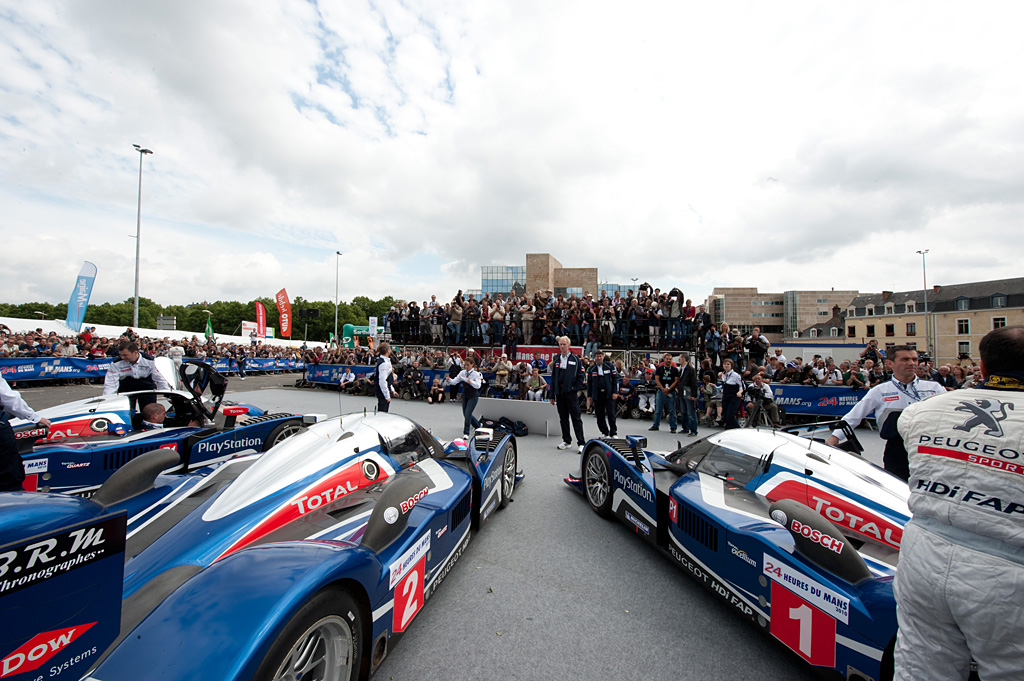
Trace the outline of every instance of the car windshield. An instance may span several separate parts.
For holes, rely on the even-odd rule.
[[[382,436],[398,438],[415,429],[415,424],[399,416],[384,414],[366,416],[353,414],[319,423],[285,440],[270,450],[249,468],[220,495],[203,516],[207,520],[223,517],[341,461],[351,458],[364,451],[380,447]]]
[[[697,467],[698,472],[707,473],[734,482],[739,485],[744,486],[760,474],[763,467],[761,460],[739,451],[719,444],[712,444],[710,450]]]

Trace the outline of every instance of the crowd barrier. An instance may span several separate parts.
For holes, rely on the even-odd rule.
[[[0,375],[8,381],[96,378],[104,377],[110,364],[114,361],[112,358],[92,359],[69,357],[59,358],[17,358],[0,360]],[[305,367],[303,362],[290,359],[260,358],[248,358],[244,370],[269,372],[274,371],[300,371]],[[220,373],[237,373],[237,363],[231,359],[221,358],[208,362]],[[186,357],[186,361],[201,361]]]
[[[813,386],[782,384],[770,384],[775,402],[789,414],[798,415],[840,417],[844,415],[866,394],[866,390],[855,390],[851,388],[835,386]],[[368,366],[349,365],[330,365],[323,364],[307,366],[306,379],[309,383],[335,386],[340,383],[340,378],[348,366],[357,377],[371,374],[375,368]],[[428,385],[432,384],[434,377],[440,378],[442,383],[448,374],[446,370],[428,369],[421,370]],[[494,373],[483,373],[484,378],[490,383],[494,380]],[[550,384],[550,374],[544,376]],[[633,379],[632,383],[635,385],[640,381]]]

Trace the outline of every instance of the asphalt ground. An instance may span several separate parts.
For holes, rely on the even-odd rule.
[[[518,439],[519,467],[527,475],[508,508],[494,514],[373,678],[402,680],[441,679],[474,681],[493,674],[509,680],[588,679],[751,679],[796,681],[821,678],[792,652],[732,613],[730,608],[619,523],[602,519],[590,510],[584,498],[563,483],[564,474],[579,469],[579,453],[555,449],[561,437],[535,434]],[[376,400],[319,389],[294,389],[295,374],[230,379],[229,398],[276,410],[334,415],[373,409]],[[395,399],[391,411],[415,419],[442,440],[460,436],[463,427],[460,404],[431,405]],[[99,394],[100,385],[22,388],[22,396],[36,409]],[[647,432],[650,421],[620,421],[619,434],[647,435],[651,450],[674,450],[677,438],[666,430]],[[876,434],[858,431],[873,460],[881,457]],[[598,435],[594,416],[583,416],[587,436]],[[701,427],[701,436],[714,431]],[[476,414],[497,418],[500,414]]]

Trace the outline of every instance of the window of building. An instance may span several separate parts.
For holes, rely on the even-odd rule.
[[[906,325],[906,336],[916,336],[916,322],[907,322]]]
[[[864,334],[868,337],[874,337],[875,335],[875,327],[876,326],[868,324],[870,325],[866,325],[866,334]]]
[[[894,306],[892,305],[887,305],[885,308],[885,314],[890,315],[894,313]]]
[[[839,329],[836,327],[831,327],[830,330],[830,336],[833,337],[838,337],[839,335]]]
[[[1006,317],[992,317],[992,329],[996,329],[1001,328],[1006,326]]]
[[[792,335],[794,339],[796,339],[800,337],[800,332],[798,331],[794,331]]]
[[[848,309],[847,314],[848,316],[852,317],[856,316],[856,312],[855,308],[850,308]]]
[[[916,350],[917,348],[916,342],[909,342],[905,344],[911,348]]]
[[[960,298],[955,301],[955,309],[959,311],[968,310],[970,301],[966,298]]]
[[[906,312],[909,313],[915,313],[916,311],[916,303],[912,302],[908,302],[906,305]]]
[[[1007,307],[1007,297],[1002,294],[997,294],[992,296],[991,301],[992,307],[997,308]]]
[[[957,319],[957,335],[970,335],[970,319]]]
[[[831,314],[830,312],[826,311],[818,311],[816,316],[830,316]]]
[[[850,337],[856,337],[856,326],[854,325],[849,325],[847,328],[847,336]]]
[[[970,341],[957,341],[957,347],[958,357],[965,355],[970,358],[971,352],[970,346],[971,346]]]
[[[894,328],[895,324],[885,324],[885,335],[888,337],[892,337],[895,335]]]
[[[866,308],[866,312],[867,316],[873,316],[874,314],[874,306],[870,306]]]
[[[891,356],[892,354],[892,348],[895,347],[895,343],[891,342],[886,342],[885,347],[885,352],[887,356]]]
[[[829,302],[828,298],[818,298],[815,303],[822,304],[826,304]]]
[[[814,338],[818,336],[818,330],[813,328],[809,330],[809,333],[810,337]]]

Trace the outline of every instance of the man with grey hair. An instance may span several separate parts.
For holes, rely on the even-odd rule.
[[[562,441],[557,448],[563,450],[572,447],[571,435],[569,426],[570,418],[575,432],[578,446],[581,452],[586,440],[584,434],[579,401],[579,391],[583,389],[585,382],[585,373],[580,357],[570,352],[570,339],[566,336],[558,337],[559,354],[554,356],[551,363],[551,403],[557,406],[561,428]]]

